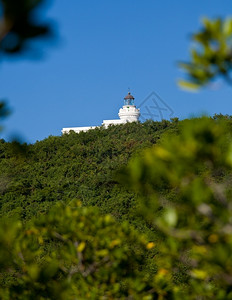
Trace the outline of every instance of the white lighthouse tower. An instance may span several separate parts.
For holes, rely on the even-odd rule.
[[[127,122],[134,122],[138,121],[140,114],[140,110],[136,108],[136,107],[134,104],[134,98],[129,91],[128,94],[124,99],[124,104],[123,108],[120,109],[118,114],[121,120],[125,120]]]
[[[134,105],[134,98],[129,91],[128,93],[124,99],[124,104],[122,108],[121,107],[118,114],[120,119],[108,120],[103,120],[102,126],[103,124],[106,128],[111,125],[122,124],[133,122],[137,122],[139,119],[140,114],[140,110]]]
[[[111,125],[115,125],[129,123],[138,121],[140,116],[140,109],[136,108],[134,104],[134,97],[132,96],[130,92],[128,92],[128,93],[124,99],[124,104],[122,108],[121,107],[118,114],[120,119],[108,120],[103,120],[103,121],[102,125],[106,128],[107,128]],[[63,134],[68,133],[71,131],[73,131],[77,133],[81,132],[85,132],[91,129],[98,127],[99,126],[90,126],[86,127],[75,127],[63,128],[62,131]]]

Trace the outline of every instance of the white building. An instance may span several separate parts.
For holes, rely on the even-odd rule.
[[[139,119],[140,113],[140,109],[136,108],[134,104],[134,98],[131,94],[130,91],[127,96],[124,99],[124,104],[122,108],[121,107],[118,114],[120,119],[110,120],[103,120],[103,121],[102,125],[106,128],[107,128],[111,125],[124,124],[128,122],[137,122]],[[78,133],[82,131],[85,132],[91,129],[98,127],[99,126],[89,126],[87,127],[75,127],[63,128],[62,131],[63,134],[68,133],[71,131]]]

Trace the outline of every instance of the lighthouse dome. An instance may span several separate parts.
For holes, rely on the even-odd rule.
[[[134,105],[134,99],[135,99],[131,94],[129,91],[128,93],[125,97],[124,100],[124,105]]]
[[[131,95],[131,94],[129,91],[127,95],[126,95],[124,99],[127,100],[131,99],[132,100],[136,99]]]

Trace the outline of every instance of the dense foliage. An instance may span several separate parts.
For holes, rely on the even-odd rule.
[[[158,269],[163,267],[168,275],[179,276],[179,265],[183,263],[186,267],[185,287],[181,286],[185,299],[232,299],[232,263],[232,202],[231,173],[232,163],[231,120],[217,116],[216,121],[208,118],[186,120],[182,122],[179,135],[169,135],[164,138],[161,144],[145,151],[141,156],[130,162],[123,177],[140,195],[141,213],[156,230],[163,234],[164,239],[160,240],[159,247],[160,254],[157,263]],[[167,197],[166,190],[172,190],[171,197]]]
[[[33,145],[22,145],[1,141],[0,148],[1,188],[0,264],[1,298],[6,299],[180,299],[232,299],[231,288],[232,269],[231,262],[232,229],[231,184],[232,153],[231,134],[232,122],[231,117],[218,115],[213,118],[203,118],[180,121],[176,120],[158,122],[148,121],[142,124],[135,123],[111,127],[107,129],[101,128],[78,134],[73,133],[59,137],[51,137]]]
[[[101,216],[95,208],[83,208],[80,203],[74,201],[66,205],[62,204],[56,205],[49,213],[23,226],[21,222],[11,220],[10,224],[4,220],[1,224],[0,240],[1,246],[0,250],[1,284],[0,295],[2,299],[120,299],[124,298],[143,299],[150,299],[150,296],[156,294],[153,288],[153,282],[151,274],[147,273],[144,267],[147,259],[152,253],[153,244],[150,244],[125,222],[119,227],[110,215]]]
[[[33,145],[24,145],[20,147],[16,142],[10,143],[0,141],[0,162],[1,176],[0,197],[1,201],[0,215],[19,215],[21,219],[29,219],[33,216],[46,212],[55,202],[60,201],[66,202],[75,199],[80,199],[84,205],[98,205],[103,213],[112,213],[118,220],[128,214],[135,200],[134,194],[118,184],[115,180],[115,172],[127,163],[132,154],[152,145],[159,141],[162,133],[168,130],[176,131],[177,127],[174,121],[153,122],[149,121],[143,124],[128,124],[120,126],[113,126],[107,130],[102,128],[79,134],[73,133],[59,137],[50,137]]]
[[[101,128],[78,134],[73,133],[59,137],[50,137],[33,145],[20,145],[16,142],[8,143],[1,139],[0,146],[0,167],[1,171],[0,200],[1,208],[0,212],[2,219],[0,236],[1,266],[2,297],[6,299],[40,299],[47,298],[74,299],[77,295],[80,299],[117,298],[149,299],[159,294],[172,293],[166,284],[160,290],[154,289],[156,282],[160,282],[159,287],[163,284],[162,272],[154,279],[156,264],[154,258],[157,253],[154,242],[157,238],[153,230],[136,212],[137,195],[119,184],[116,179],[119,170],[127,164],[132,155],[138,156],[142,149],[158,144],[163,132],[178,132],[178,120],[157,122],[149,121],[142,124],[135,123],[111,127],[107,129]],[[111,213],[121,224],[117,223],[106,213]],[[137,228],[137,233],[128,222],[133,223]],[[147,237],[141,237],[142,232],[147,234]],[[76,205],[76,199],[81,201]],[[92,207],[98,205],[98,210]]]

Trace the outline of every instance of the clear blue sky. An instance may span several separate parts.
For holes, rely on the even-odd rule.
[[[232,114],[232,88],[223,83],[218,86],[196,93],[191,93],[180,90],[175,82],[181,77],[182,73],[177,66],[178,61],[188,59],[188,53],[190,45],[190,34],[200,29],[200,21],[203,16],[216,17],[220,16],[224,17],[232,15],[232,3],[228,0],[219,1],[213,0],[196,1],[176,0],[103,0],[95,1],[91,0],[71,1],[54,0],[46,11],[46,17],[53,20],[59,37],[55,43],[38,43],[39,48],[43,49],[44,54],[42,58],[36,60],[28,57],[0,60],[0,98],[7,98],[13,111],[12,115],[4,122],[5,129],[1,136],[8,139],[13,135],[20,135],[26,142],[35,142],[51,135],[60,135],[61,127],[96,125],[100,125],[103,119],[111,119],[118,118],[117,114],[129,86],[135,98],[135,103],[139,104],[154,90],[174,112],[174,117],[184,118],[203,113],[207,113],[211,115],[215,113]]]

